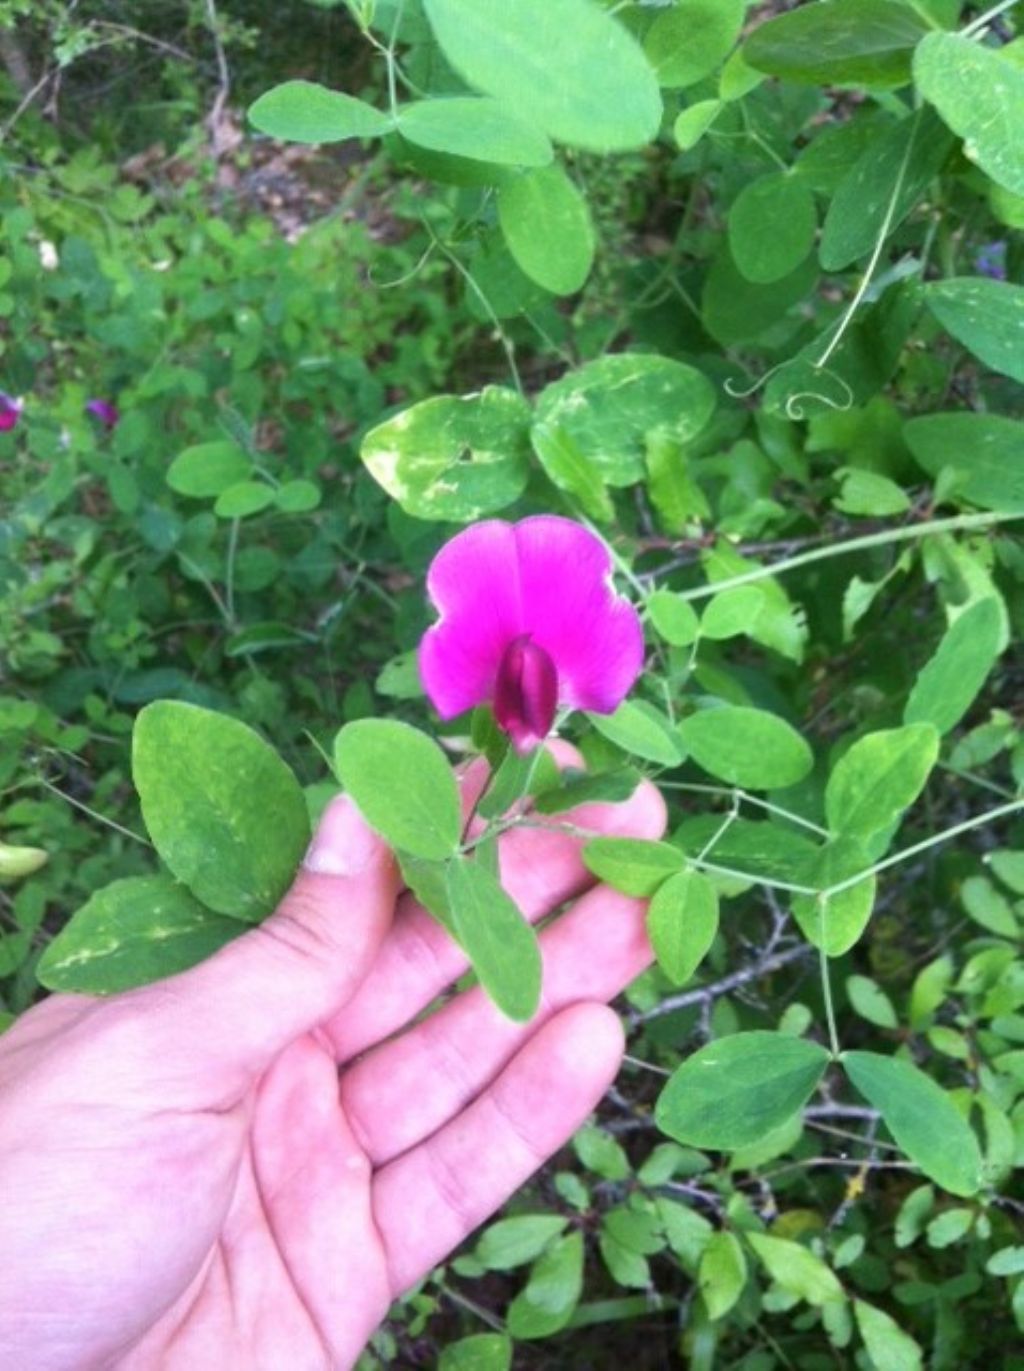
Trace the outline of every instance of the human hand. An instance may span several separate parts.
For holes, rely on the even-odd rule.
[[[467,991],[412,1027],[407,1025],[467,968],[459,949],[400,886],[392,856],[347,799],[333,800],[293,887],[274,916],[189,972],[109,999],[55,995],[24,1015],[0,1040],[0,1270],[0,1366],[45,1371],[98,1368],[210,1371],[309,1371],[350,1366],[396,1296],[432,1269],[577,1129],[615,1076],[623,1048],[619,1021],[606,1005],[650,960],[641,903],[593,882],[580,857],[581,842],[562,831],[514,828],[499,840],[503,883],[532,921],[578,896],[574,906],[543,932],[544,984],[541,1008],[529,1025],[505,1020],[479,989]],[[564,818],[591,831],[655,839],[664,827],[664,809],[656,789],[644,783],[626,803],[587,805]],[[471,806],[486,777],[481,762],[462,777],[463,802]]]

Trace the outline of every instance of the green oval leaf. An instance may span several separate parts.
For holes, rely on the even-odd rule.
[[[756,1232],[749,1232],[747,1240],[775,1283],[784,1290],[814,1306],[845,1299],[843,1288],[837,1277],[819,1257],[799,1243]]]
[[[707,1242],[700,1259],[698,1270],[698,1284],[710,1319],[714,1321],[723,1318],[735,1305],[746,1283],[747,1267],[745,1255],[737,1237],[729,1231],[721,1231],[713,1234]]]
[[[363,439],[360,456],[372,475],[406,512],[420,519],[468,522],[504,508],[522,494],[528,477],[530,408],[517,393],[498,387],[486,387],[481,393],[464,397],[439,396],[420,402],[372,429]]]
[[[770,712],[742,706],[724,705],[699,711],[679,724],[679,735],[694,761],[712,775],[733,785],[758,789],[774,789],[796,784],[810,772],[813,766],[813,755],[807,742],[784,720]]]
[[[513,1345],[511,1339],[503,1333],[482,1333],[463,1338],[445,1347],[441,1353],[437,1371],[511,1371]]]
[[[723,640],[742,634],[752,634],[765,604],[765,594],[762,588],[756,585],[746,585],[720,591],[711,598],[701,618],[700,631],[702,637],[714,640]]]
[[[1019,382],[1024,382],[1024,349],[1021,344],[1024,333],[1024,287],[989,279],[970,277],[932,283],[925,289],[925,299],[932,312],[945,329],[989,367]]]
[[[274,497],[275,504],[284,513],[297,514],[311,512],[319,506],[322,497],[320,489],[314,482],[304,479],[296,479],[286,483],[276,490]]]
[[[238,921],[212,913],[167,875],[157,875],[119,879],[96,893],[71,918],[45,950],[35,971],[41,984],[50,990],[88,994],[109,994],[131,989],[183,971],[208,957],[241,932]]]
[[[988,596],[972,604],[959,615],[945,633],[934,655],[920,672],[909,697],[904,714],[907,724],[929,722],[941,733],[946,733],[958,724],[980,691],[999,656],[1002,642],[1003,624],[998,603],[993,596]]]
[[[770,283],[786,277],[803,262],[813,247],[817,224],[817,213],[814,198],[806,183],[792,173],[774,172],[757,178],[747,183],[733,202],[728,215],[728,241],[734,262],[744,277],[755,283]],[[769,223],[772,231],[765,231]]]
[[[946,1093],[928,1076],[905,1060],[862,1051],[849,1051],[842,1054],[840,1059],[853,1085],[881,1115],[894,1140],[931,1180],[953,1194],[967,1196],[977,1193],[981,1183],[981,1155],[976,1136]]]
[[[674,984],[683,985],[689,980],[713,944],[719,926],[719,908],[717,892],[707,877],[695,871],[680,871],[661,884],[653,895],[647,915],[647,929],[658,964]]]
[[[662,110],[657,81],[637,42],[616,20],[589,0],[472,0],[425,0],[426,13],[445,57],[470,86],[507,103],[509,107],[560,142],[601,153],[643,146],[657,134]]]
[[[617,746],[633,755],[664,766],[676,766],[683,759],[684,753],[676,731],[668,719],[651,705],[644,701],[626,701],[610,715],[588,713],[587,717],[599,733]]]
[[[677,117],[673,126],[673,137],[681,150],[688,151],[696,145],[712,126],[723,108],[723,102],[718,99],[707,99],[695,103],[683,109]]]
[[[184,450],[170,464],[165,479],[170,488],[179,494],[196,498],[215,498],[229,487],[251,476],[251,463],[243,451],[234,443],[227,441],[217,441],[194,446]]]
[[[498,165],[544,166],[552,160],[553,152],[550,142],[543,132],[533,124],[519,117],[499,101],[483,98],[457,96],[426,100],[402,107],[398,113],[398,130],[407,141],[425,149]]]
[[[984,876],[972,876],[963,881],[960,892],[961,902],[965,910],[975,923],[998,936],[1014,939],[1018,936],[1018,924],[1009,900]]]
[[[565,1327],[571,1318],[583,1290],[584,1246],[582,1232],[576,1231],[558,1238],[534,1265],[527,1286],[510,1304],[507,1315],[508,1332],[516,1339],[530,1339],[547,1337]]]
[[[594,235],[587,203],[561,166],[550,165],[507,180],[498,191],[498,215],[505,241],[514,260],[528,277],[555,295],[571,295],[581,288],[590,272],[594,255]]]
[[[814,887],[824,892],[864,871],[869,873],[852,885],[823,899],[815,896],[797,895],[792,902],[792,912],[803,933],[814,946],[823,948],[828,956],[841,956],[856,944],[868,923],[873,910],[877,886],[877,876],[870,872],[871,862],[867,852],[858,839],[843,835],[826,844],[807,865],[798,883]]]
[[[829,1053],[818,1044],[786,1034],[759,1030],[732,1035],[710,1043],[681,1064],[658,1098],[655,1116],[660,1129],[678,1141],[701,1148],[730,1150],[752,1144],[779,1127],[803,1107],[820,1080],[829,1061]]]
[[[966,500],[983,508],[1008,513],[1024,512],[1024,423],[998,415],[971,413],[938,413],[910,419],[903,427],[903,437],[920,466],[931,475],[937,476],[947,467],[957,473],[957,491]]]
[[[923,1366],[923,1355],[920,1347],[913,1337],[901,1329],[894,1319],[883,1311],[857,1298],[854,1302],[854,1309],[857,1326],[873,1365],[888,1371],[920,1371]]]
[[[893,824],[920,794],[938,758],[940,742],[936,729],[929,723],[918,723],[865,735],[852,744],[832,770],[826,787],[825,806],[829,829],[865,839]]]
[[[673,835],[673,841],[686,854],[695,858],[702,854],[708,862],[749,873],[752,880],[764,878],[801,884],[818,851],[805,832],[775,823],[736,818],[724,828],[721,815],[709,813],[686,819]]]
[[[701,301],[702,319],[709,334],[724,347],[756,339],[782,320],[794,306],[806,299],[814,289],[818,278],[817,261],[812,253],[787,276],[765,285],[747,281],[739,271],[726,245],[715,257],[706,276]]]
[[[667,843],[649,840],[624,838],[598,838],[587,843],[583,850],[584,864],[599,878],[616,889],[635,897],[648,897],[670,876],[681,871],[684,865],[684,858],[679,849]]]
[[[337,775],[345,790],[351,794],[368,823],[396,849],[430,860],[440,860],[452,855],[460,842],[462,821],[458,788],[451,768],[439,746],[424,733],[396,720],[361,719],[342,727],[334,742],[334,758]]]
[[[673,6],[658,13],[644,37],[644,50],[662,88],[682,88],[692,85],[713,73],[730,53],[739,36],[746,10],[746,0],[678,0]]]
[[[700,633],[700,621],[690,603],[677,593],[665,590],[656,590],[647,600],[647,612],[658,634],[668,643],[678,646],[690,646]]]
[[[246,480],[229,486],[218,495],[214,505],[214,511],[220,518],[243,518],[260,512],[274,502],[274,489],[266,483]]]
[[[146,827],[161,858],[173,874],[209,909],[242,920],[257,921],[274,909],[289,886],[310,840],[310,828],[305,797],[291,769],[255,731],[229,716],[182,702],[162,700],[147,705],[136,718],[132,744],[132,771]]]
[[[390,116],[353,97],[304,80],[293,80],[282,84],[265,93],[250,106],[247,116],[254,127],[269,136],[284,141],[318,144],[383,135],[394,125]]]
[[[933,111],[924,108],[880,129],[840,181],[826,213],[819,249],[820,264],[828,271],[843,270],[872,251],[881,235],[888,237],[896,231],[918,203],[930,182],[935,178],[952,150],[953,140]]]
[[[919,93],[935,106],[945,123],[963,140],[964,155],[1012,194],[1024,196],[1024,68],[1001,55],[999,51],[958,34],[932,32],[922,40],[914,56],[914,77]]]
[[[769,20],[751,33],[742,50],[746,62],[754,68],[788,80],[810,84],[860,84],[882,86],[903,85],[909,78],[913,50],[928,30],[923,20],[902,0],[831,0],[826,4],[811,4]]]
[[[549,462],[546,448],[536,442],[538,428],[568,438],[579,461],[603,483],[622,487],[644,479],[646,444],[652,435],[669,435],[683,443],[703,431],[715,408],[715,389],[702,373],[682,363],[653,355],[622,353],[604,357],[568,374],[542,391],[537,400],[533,445],[555,484],[566,486]]]
[[[489,1270],[510,1270],[534,1260],[540,1255],[552,1240],[563,1232],[567,1224],[567,1218],[557,1214],[540,1213],[516,1215],[493,1223],[484,1231],[474,1250],[474,1256]]]
[[[898,1020],[894,1006],[888,996],[873,979],[860,975],[854,975],[847,978],[846,983],[847,996],[851,1006],[860,1017],[884,1029],[897,1029]]]
[[[516,174],[515,170],[506,165],[500,165],[420,147],[403,138],[396,132],[385,139],[384,148],[396,165],[437,184],[473,187],[492,187],[500,184],[503,179]],[[478,269],[474,262],[474,277]]]

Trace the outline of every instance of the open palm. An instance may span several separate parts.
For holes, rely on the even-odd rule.
[[[542,935],[545,967],[542,1009],[529,1025],[514,1025],[474,989],[406,1028],[466,967],[458,949],[407,895],[398,896],[394,865],[345,800],[328,813],[311,860],[275,916],[202,966],[162,984],[100,1002],[81,997],[55,996],[22,1019],[0,1042],[0,1186],[6,1198],[0,1257],[6,1276],[0,1299],[0,1365],[64,1368],[312,1369],[350,1366],[396,1296],[433,1268],[577,1128],[614,1075],[622,1048],[618,1021],[604,1005],[649,959],[640,905],[604,887],[589,888],[577,841],[563,833],[520,828],[505,835],[501,854],[502,881],[533,920],[580,896]],[[645,786],[626,805],[591,805],[573,817],[588,829],[647,837],[659,834],[663,815],[657,792]],[[470,797],[483,778],[471,771],[463,786]]]

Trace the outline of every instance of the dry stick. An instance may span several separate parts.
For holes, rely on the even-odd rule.
[[[649,1010],[635,1011],[627,1017],[628,1026],[634,1027],[676,1010],[696,1005],[730,992],[757,979],[808,957],[815,950],[808,944],[803,943],[765,958],[755,964],[707,985],[669,997]]]
[[[218,72],[218,89],[207,122],[212,150],[215,158],[219,157],[220,147],[219,133],[221,120],[230,91],[230,75],[223,43],[220,35],[219,20],[216,8],[215,0],[205,0],[207,19],[214,45]]]

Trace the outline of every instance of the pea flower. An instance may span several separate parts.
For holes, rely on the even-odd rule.
[[[1006,252],[1007,246],[1005,241],[997,241],[984,245],[978,252],[975,259],[975,267],[979,274],[998,281],[1005,281],[1007,277],[1006,264]]]
[[[0,392],[0,432],[7,432],[15,428],[20,418],[23,408],[23,404],[21,400],[11,396],[4,392]]]
[[[112,430],[120,420],[120,412],[113,403],[99,398],[89,399],[85,406],[86,412],[91,414],[99,420],[108,430]]]
[[[460,532],[437,553],[428,572],[426,589],[441,618],[422,639],[418,663],[425,690],[441,717],[447,720],[474,706],[491,703],[498,725],[509,735],[517,752],[527,752],[549,733],[559,706],[610,714],[622,702],[640,672],[644,657],[643,634],[638,614],[628,600],[616,594],[611,583],[612,559],[601,540],[580,524],[566,518],[543,515],[512,524],[499,520],[482,521]]]

